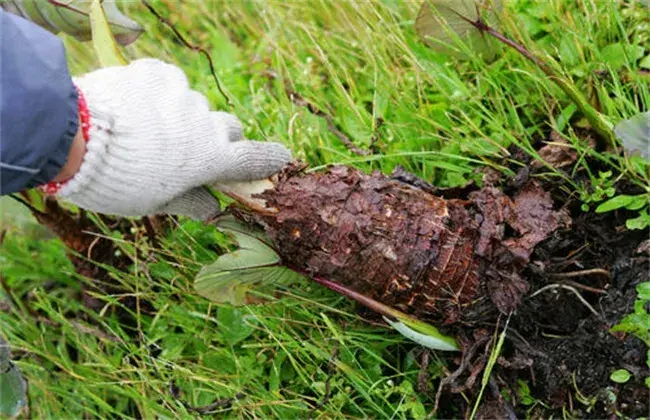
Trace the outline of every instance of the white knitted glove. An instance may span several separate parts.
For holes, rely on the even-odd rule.
[[[75,83],[85,97],[90,113],[89,139],[84,160],[77,174],[60,189],[59,196],[83,208],[103,213],[131,216],[165,213],[185,215],[204,220],[216,215],[219,210],[218,202],[201,185],[227,181],[246,181],[265,178],[278,171],[290,158],[290,153],[282,144],[257,142],[242,139],[242,129],[239,120],[231,114],[211,111],[205,97],[190,89],[183,71],[172,65],[153,59],[140,59],[127,66],[101,69],[75,79]]]

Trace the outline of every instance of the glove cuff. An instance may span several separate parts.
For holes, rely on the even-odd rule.
[[[77,173],[70,179],[62,183],[58,192],[58,195],[69,199],[80,193],[92,183],[100,182],[102,169],[105,167],[104,155],[108,149],[111,142],[110,127],[108,122],[91,114],[88,120],[88,130],[85,136],[86,140],[86,152],[82,163]]]
[[[80,127],[84,141],[88,143],[89,139],[90,119],[90,114],[85,97],[78,86],[74,85],[77,92],[78,101],[77,102],[78,115],[80,122],[79,128]],[[40,186],[40,189],[48,195],[56,195],[62,187],[73,178],[70,178],[65,180],[57,182],[50,182]]]

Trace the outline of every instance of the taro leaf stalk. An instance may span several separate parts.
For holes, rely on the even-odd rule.
[[[532,62],[554,82],[575,104],[590,123],[593,129],[610,147],[615,148],[617,144],[613,129],[613,124],[602,114],[595,109],[570,81],[563,77],[550,65],[532,53],[522,45],[508,38],[488,25],[480,17],[473,21],[463,16],[460,16],[465,20],[473,25],[479,30],[490,35],[518,52],[527,59]]]

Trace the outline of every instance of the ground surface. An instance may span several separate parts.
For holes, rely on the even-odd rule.
[[[633,311],[637,284],[648,280],[647,254],[635,252],[648,233],[625,230],[626,212],[596,215],[593,210],[610,186],[632,195],[648,187],[648,180],[603,146],[589,141],[585,133],[586,122],[565,95],[530,63],[511,50],[502,50],[494,62],[450,60],[421,44],[413,28],[419,4],[386,0],[381,2],[152,2],[192,42],[203,46],[211,53],[221,84],[233,104],[230,108],[216,87],[204,58],[185,47],[138,2],[129,2],[125,10],[146,28],[146,33],[126,51],[130,58],[154,56],[180,65],[196,89],[207,95],[215,108],[233,111],[245,122],[247,138],[281,141],[314,167],[337,162],[389,173],[398,165],[442,189],[482,183],[488,167],[505,174],[501,187],[514,189],[527,168],[552,191],[556,206],[568,208],[574,225],[540,244],[526,273],[532,289],[511,320],[502,353],[485,392],[479,416],[607,417],[644,415],[649,396],[642,382],[649,376],[644,344],[630,335],[608,333],[608,328]],[[460,358],[427,351],[383,326],[351,302],[306,280],[282,290],[277,300],[265,305],[238,309],[212,304],[196,294],[191,284],[199,268],[215,259],[227,241],[216,230],[185,220],[171,222],[171,231],[152,245],[140,224],[121,224],[122,234],[107,226],[105,234],[114,238],[116,261],[127,255],[132,262],[118,269],[107,267],[109,279],[123,288],[119,294],[96,294],[91,306],[81,298],[81,283],[58,240],[28,223],[8,226],[11,215],[3,216],[3,227],[8,227],[0,254],[3,282],[0,327],[29,383],[32,418],[108,417],[186,417],[208,412],[230,417],[330,417],[420,418],[432,412],[440,380],[459,367]],[[650,54],[649,10],[634,2],[519,1],[507,2],[500,29],[540,54],[549,53],[582,93],[613,122],[649,108],[650,92],[639,63]],[[443,390],[438,417],[467,417],[477,398],[475,388],[458,394],[482,359],[476,356],[458,380]],[[556,141],[565,138],[576,156],[560,169],[531,163],[546,140]],[[71,69],[77,75],[98,67],[90,46],[66,39]],[[477,355],[490,355],[495,324],[493,319],[464,333],[483,345],[474,349]],[[594,268],[611,272],[611,280],[601,274],[559,279],[548,274]],[[623,367],[634,374],[623,386],[609,380],[610,373]],[[569,279],[598,317],[567,288],[544,288]],[[370,155],[358,156],[343,143],[346,138]]]

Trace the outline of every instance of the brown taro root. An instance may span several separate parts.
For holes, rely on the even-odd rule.
[[[315,277],[322,277],[341,284],[392,307],[422,319],[451,324],[463,319],[466,308],[488,297],[501,312],[508,313],[515,309],[528,288],[520,273],[527,263],[534,247],[558,227],[564,218],[553,209],[551,197],[534,183],[526,184],[512,199],[495,188],[489,187],[470,193],[466,200],[440,198],[421,188],[378,173],[368,175],[353,168],[338,166],[319,173],[305,174],[294,166],[285,169],[278,177],[273,188],[259,195],[273,211],[252,212],[256,220],[264,226],[285,264]]]

